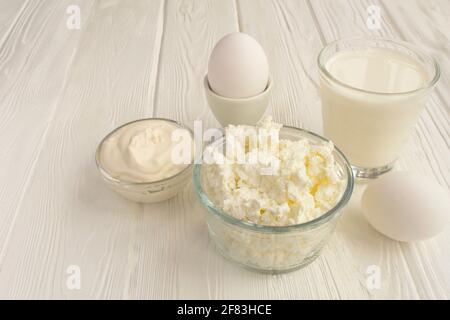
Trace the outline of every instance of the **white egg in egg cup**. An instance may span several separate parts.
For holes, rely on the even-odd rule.
[[[263,116],[267,109],[273,84],[272,78],[269,77],[268,83],[264,91],[257,95],[245,98],[229,98],[221,96],[212,90],[209,84],[207,74],[204,79],[204,84],[207,101],[215,117],[222,126],[225,127],[230,124],[235,125],[255,125]]]

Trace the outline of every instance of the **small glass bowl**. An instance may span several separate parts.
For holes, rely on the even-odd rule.
[[[120,129],[131,124],[142,121],[149,121],[153,120],[169,122],[171,124],[188,131],[194,142],[194,135],[191,129],[180,123],[169,119],[161,118],[146,118],[133,121],[125,124],[115,129],[111,132],[102,140],[97,148],[95,158],[97,167],[103,179],[109,187],[127,199],[135,202],[144,203],[153,203],[163,201],[175,196],[178,192],[182,190],[189,181],[192,174],[193,166],[193,162],[185,167],[183,170],[172,176],[164,179],[148,182],[136,182],[120,180],[110,175],[102,166],[100,160],[100,152],[104,141]]]
[[[343,208],[349,200],[353,191],[354,179],[350,164],[342,153],[335,147],[333,153],[338,169],[338,173],[345,181],[345,187],[341,197],[333,208],[316,219],[296,225],[282,226],[266,226],[240,220],[228,214],[217,207],[207,195],[207,191],[203,189],[205,167],[209,164],[195,164],[193,176],[195,190],[204,210],[210,236],[223,256],[250,270],[269,273],[280,273],[292,271],[305,266],[317,258],[322,248],[326,243],[335,228]],[[311,132],[294,127],[284,126],[280,131],[280,139],[297,140],[301,138],[307,138],[311,144],[321,144],[329,141],[324,138]],[[212,143],[225,151],[225,142],[223,137]]]

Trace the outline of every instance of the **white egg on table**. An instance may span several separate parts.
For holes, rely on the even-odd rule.
[[[362,198],[362,210],[368,221],[376,230],[390,238],[400,241],[411,242],[425,240],[434,236],[441,232],[447,225],[450,215],[450,195],[448,191],[431,179],[411,172],[393,172],[381,177],[371,183],[364,192]]]
[[[235,32],[227,35],[220,39],[214,48],[210,56],[208,67],[208,81],[211,88],[218,95],[229,98],[246,98],[258,95],[266,89],[269,79],[269,67],[267,58],[263,49],[259,43],[252,37],[244,33]]]

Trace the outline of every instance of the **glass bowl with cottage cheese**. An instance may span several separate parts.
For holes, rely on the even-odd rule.
[[[195,190],[204,210],[210,236],[223,256],[249,269],[260,272],[277,273],[292,271],[307,265],[315,259],[333,232],[344,207],[350,198],[353,190],[354,179],[350,164],[342,153],[331,142],[316,134],[302,129],[280,125],[266,118],[258,127],[244,126],[228,126],[225,135],[208,145],[204,150],[201,161],[196,161],[193,177]]]

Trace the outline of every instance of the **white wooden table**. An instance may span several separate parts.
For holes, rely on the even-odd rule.
[[[450,74],[450,0],[392,0],[388,1],[360,0],[235,0],[181,0],[0,0],[0,298],[207,298],[333,299],[362,298],[450,298],[450,228],[434,239],[418,244],[401,244],[383,237],[370,227],[359,211],[359,197],[364,186],[358,186],[335,234],[318,259],[308,267],[293,273],[275,276],[258,274],[243,270],[220,257],[209,239],[200,207],[191,184],[181,194],[166,202],[150,205],[128,203],[104,186],[95,168],[94,153],[99,140],[116,126],[133,119],[155,116],[180,120],[189,125],[200,118],[206,127],[218,126],[206,103],[202,86],[209,54],[216,41],[226,33],[240,30],[253,36],[262,44],[268,56],[275,85],[270,107],[275,120],[321,133],[321,118],[316,58],[319,51],[328,41],[351,35],[377,35],[402,39],[423,47],[437,58],[442,68],[442,79],[433,94],[396,168],[410,169],[430,176],[448,188],[450,184]],[[380,29],[369,29],[367,6],[376,4],[381,12]],[[381,283],[379,290],[367,285],[370,265],[379,266]],[[80,290],[73,286],[72,277],[80,271]],[[76,8],[80,9],[80,30],[70,19],[76,18]]]

